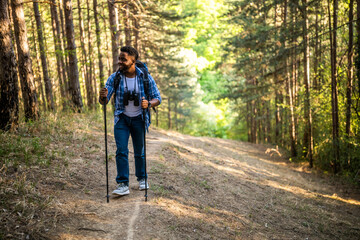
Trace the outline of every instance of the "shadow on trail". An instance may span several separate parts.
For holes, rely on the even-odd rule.
[[[289,167],[282,159],[265,154],[266,148],[262,146],[230,140],[192,137],[173,132],[158,130],[148,134],[148,168],[150,188],[148,202],[144,202],[144,192],[137,189],[133,166],[133,155],[130,148],[130,195],[122,196],[111,196],[109,205],[106,201],[105,170],[103,161],[97,158],[96,152],[83,154],[90,159],[97,159],[87,164],[80,161],[72,168],[73,173],[81,171],[86,174],[72,177],[74,184],[60,184],[65,190],[57,207],[62,217],[59,221],[62,225],[57,231],[58,239],[241,239],[360,239],[360,198],[351,198],[340,192],[324,178]],[[109,163],[110,179],[115,177],[115,162],[113,158]],[[109,152],[115,152],[115,143],[109,142]],[[115,184],[110,184],[110,194]]]
[[[154,180],[152,190],[155,196],[150,209],[147,213],[149,217],[149,226],[163,226],[161,230],[175,239],[187,238],[210,239],[291,239],[295,238],[326,239],[332,238],[351,239],[360,237],[360,202],[355,199],[348,199],[341,197],[322,179],[310,173],[294,171],[277,159],[266,155],[255,145],[244,144],[240,142],[217,139],[186,137],[177,137],[175,132],[170,138],[160,137],[154,141],[165,143],[159,158],[152,162],[153,169],[157,171],[170,172],[171,174],[157,174]],[[150,228],[146,233],[149,238],[158,236],[159,229],[155,230]]]

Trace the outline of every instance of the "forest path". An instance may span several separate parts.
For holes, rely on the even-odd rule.
[[[236,141],[203,137],[193,137],[169,131],[151,129],[147,137],[147,154],[150,189],[148,193],[148,202],[144,202],[144,191],[139,191],[137,182],[134,175],[134,164],[131,140],[129,145],[130,151],[130,195],[119,197],[111,196],[110,203],[106,203],[106,196],[103,132],[99,129],[94,128],[91,134],[96,137],[87,141],[88,149],[78,149],[78,156],[69,162],[69,166],[66,173],[68,177],[58,180],[57,185],[62,186],[54,200],[53,208],[56,212],[58,220],[55,228],[48,233],[51,239],[360,239],[360,191],[350,186],[339,183],[332,179],[311,173],[307,168],[286,163],[274,150],[270,151],[264,146]],[[110,193],[116,186],[114,179],[116,175],[115,158],[115,145],[112,133],[109,133],[109,171]]]

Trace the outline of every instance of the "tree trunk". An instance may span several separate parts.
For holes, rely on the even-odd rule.
[[[171,113],[171,100],[169,96],[168,101],[168,129],[171,129],[172,128]]]
[[[335,173],[337,173],[339,169],[338,168],[340,154],[339,149],[339,124],[338,109],[338,105],[337,74],[337,68],[336,70],[337,65],[336,61],[337,51],[337,36],[336,32],[337,26],[337,22],[338,0],[333,0],[333,28],[331,28],[331,21],[330,4],[328,0],[329,20],[330,39],[331,49],[331,86],[332,92],[331,96],[332,110],[332,123],[333,121],[332,129],[333,143],[334,159],[333,168]]]
[[[292,100],[293,110],[297,105],[298,100],[297,91],[297,74],[298,70],[297,65],[297,58],[296,49],[294,48],[292,49],[291,50],[291,58],[292,66],[291,70],[292,74],[290,81],[291,81],[290,88],[291,94],[293,98]],[[291,34],[292,38],[291,39],[292,45],[296,45],[295,30],[295,25],[297,24],[296,15],[296,7],[293,5],[291,5]],[[292,131],[291,129],[291,133],[293,130],[295,133],[294,140],[296,145],[298,142],[298,136],[296,127],[298,124],[298,118],[294,113],[294,127]]]
[[[349,19],[349,33],[348,54],[348,63],[347,76],[348,80],[347,82],[346,103],[346,136],[350,138],[351,126],[351,109],[352,99],[353,75],[353,6],[354,0],[350,0]]]
[[[31,21],[32,29],[32,35],[34,44],[33,45],[35,51],[36,61],[37,64],[36,65],[38,76],[37,78],[35,73],[34,76],[35,83],[36,81],[38,85],[37,89],[40,89],[40,93],[42,101],[41,103],[40,99],[40,95],[38,98],[39,105],[41,105],[42,102],[43,108],[43,109],[45,112],[47,107],[46,104],[46,100],[43,87],[41,75],[40,65],[40,61],[41,61],[38,55],[38,50],[36,45],[35,28],[34,23],[35,22]]]
[[[360,0],[358,0],[356,2],[357,4],[357,8],[356,15],[357,13],[356,28],[357,39],[356,48],[355,66],[356,70],[356,76],[358,83],[358,95],[360,98]]]
[[[304,117],[306,125],[305,129],[304,138],[304,145],[307,149],[307,156],[309,160],[309,164],[311,169],[313,166],[313,144],[312,121],[312,116],[310,95],[310,51],[308,31],[309,26],[307,12],[307,0],[303,0],[303,17],[304,23],[303,21],[304,47],[304,82],[305,90],[304,113]]]
[[[295,157],[297,155],[296,151],[295,132],[295,125],[294,112],[293,99],[291,82],[291,78],[289,70],[289,56],[287,53],[285,62],[286,66],[285,65],[286,73],[286,84],[287,96],[286,98],[289,106],[290,112],[289,137],[290,135],[290,149],[291,157]],[[285,0],[284,5],[283,27],[284,31],[285,30],[287,26],[287,9],[288,5],[287,4],[287,0]],[[283,44],[285,49],[287,49],[287,44],[285,40],[284,40]]]
[[[251,129],[252,141],[250,142],[257,143],[257,121],[256,116],[257,118],[257,113],[256,100],[253,100],[252,103],[252,131]]]
[[[251,142],[252,138],[251,140],[251,114],[250,116],[251,112],[251,102],[247,101],[246,104],[246,115],[247,131],[247,141],[250,142]]]
[[[281,125],[280,127],[281,121],[280,108],[279,103],[280,105],[280,96],[278,88],[276,88],[275,93],[275,110],[276,108],[275,115],[275,143],[278,144],[279,144],[280,140],[280,131]]]
[[[41,62],[42,66],[43,77],[45,85],[46,100],[47,104],[47,109],[50,110],[54,110],[54,104],[52,86],[51,79],[50,81],[48,70],[46,55],[45,53],[46,53],[44,46],[44,41],[42,29],[41,17],[40,15],[38,2],[34,1],[33,4],[36,23],[38,36],[39,45]]]
[[[33,75],[31,58],[29,48],[27,37],[27,33],[22,4],[22,0],[11,0],[11,5],[14,23],[15,35],[17,46],[18,60],[18,64],[21,87],[24,105],[25,116],[25,120],[33,119],[34,120],[38,118],[39,114],[38,105]]]
[[[19,92],[18,85],[18,81],[16,65],[16,60],[11,37],[10,21],[8,11],[8,0],[3,0],[0,5],[0,74],[0,129],[5,131],[14,129],[18,126],[19,105],[19,101],[18,96]]]
[[[67,95],[69,94],[70,84],[70,75],[69,60],[68,55],[67,55],[64,50],[63,54],[65,57],[65,66],[66,74],[67,78],[64,79],[65,83],[65,94]],[[65,5],[60,2],[65,0],[60,0],[59,9],[61,26],[61,30],[63,42],[63,48],[61,49],[66,49],[67,44],[66,43],[66,36],[64,24],[64,16],[62,8],[63,5]],[[70,96],[69,97],[70,99]]]
[[[113,0],[108,0],[109,18],[111,34],[112,50],[112,57],[113,61],[112,66],[112,72],[116,72],[118,68],[118,66],[119,46],[118,47],[119,37],[118,24],[119,20],[118,19],[118,12],[116,7],[115,6],[115,1]]]
[[[80,0],[77,0],[79,15],[79,22],[80,38],[83,60],[83,64],[82,64],[84,72],[85,78],[86,93],[87,99],[87,105],[89,109],[92,109],[94,104],[93,100],[93,96],[91,84],[91,80],[89,77],[89,72],[87,53],[85,47],[85,39],[84,26],[81,7]]]
[[[67,48],[69,59],[69,92],[71,96],[72,101],[74,110],[78,112],[81,112],[83,106],[81,94],[80,90],[79,77],[77,62],[76,48],[75,39],[74,27],[73,23],[72,4],[71,0],[64,0],[64,7],[66,27]]]
[[[175,126],[175,130],[178,131],[178,120],[177,113],[178,115],[177,110],[178,112],[177,106],[178,102],[175,100],[174,105],[174,118]]]
[[[134,36],[134,48],[138,50],[140,56],[141,49],[140,38],[140,26],[139,22],[140,20],[140,16],[138,15],[138,11],[135,6],[134,9],[134,15],[133,22],[134,30],[133,28]]]
[[[112,67],[110,67],[110,63],[109,48],[109,44],[107,31],[105,31],[105,43],[106,61],[106,67],[108,71],[108,76],[110,76],[111,75],[113,71]],[[105,9],[104,5],[101,5],[101,12],[102,16],[105,16]],[[103,19],[104,29],[107,29],[106,19],[105,17],[101,19]]]
[[[65,65],[63,55],[63,50],[61,42],[61,35],[59,19],[57,8],[56,0],[52,0],[52,4],[50,4],[51,11],[52,27],[54,42],[56,59],[57,65],[57,69],[59,81],[60,92],[62,100],[65,104],[65,86],[66,76]]]
[[[262,117],[262,130],[261,128],[262,134],[262,141],[263,143],[267,143],[267,131],[266,127],[267,129],[266,114],[265,101],[262,97],[261,101]]]
[[[257,132],[258,130],[257,137],[258,135],[257,143],[263,143],[262,140],[263,136],[262,125],[263,127],[262,120],[263,119],[262,116],[261,99],[262,98],[258,98],[256,102],[257,102],[257,110],[258,108],[257,116],[258,128]]]
[[[318,62],[319,56],[319,21],[318,17],[319,13],[318,11],[319,7],[318,4],[320,4],[320,1],[316,3],[315,8],[315,47],[314,52],[315,50],[314,63],[314,73],[313,88],[317,90],[319,90],[319,77],[318,70],[319,60]]]
[[[100,32],[100,28],[98,19],[97,4],[97,0],[93,0],[93,4],[94,16],[96,28],[96,37],[98,52],[99,66],[100,82],[100,86],[103,87],[104,85],[104,77],[103,68],[102,55],[100,46],[101,46]]]
[[[87,23],[88,41],[89,59],[89,73],[88,71],[89,77],[89,82],[92,89],[91,91],[92,91],[94,99],[93,101],[96,103],[96,90],[95,85],[94,87],[92,83],[93,79],[93,68],[94,70],[93,55],[91,49],[93,49],[92,45],[91,28],[91,22],[90,9],[90,5],[89,0],[86,0],[87,8]],[[95,104],[95,109],[97,109],[98,104]]]
[[[130,18],[129,5],[126,1],[123,13],[124,26],[125,38],[125,45],[127,46],[131,46],[131,41],[130,22]]]
[[[271,134],[272,130],[271,132],[271,126],[270,109],[270,101],[269,99],[266,103],[266,112],[267,124],[266,122],[267,128],[267,142],[270,143],[272,142]]]

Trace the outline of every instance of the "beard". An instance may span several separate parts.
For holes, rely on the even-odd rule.
[[[120,64],[119,66],[119,70],[124,73],[128,72],[128,71],[130,67],[131,66],[123,65],[125,64]]]

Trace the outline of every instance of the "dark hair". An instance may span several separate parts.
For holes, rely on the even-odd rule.
[[[138,51],[134,48],[130,46],[125,46],[121,47],[120,51],[123,52],[125,52],[129,54],[127,55],[134,56],[136,61],[137,59],[138,61],[138,55],[139,57]]]

